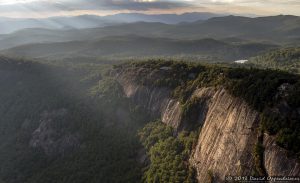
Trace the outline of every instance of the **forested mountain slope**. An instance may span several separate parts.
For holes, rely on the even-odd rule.
[[[137,182],[140,178],[140,166],[136,158],[140,146],[136,137],[136,130],[140,125],[139,115],[131,116],[126,100],[118,89],[117,83],[108,79],[98,84],[102,78],[101,71],[102,66],[92,65],[86,66],[82,65],[78,67],[70,65],[66,67],[41,64],[9,58],[1,57],[0,66],[1,105],[0,110],[1,117],[0,124],[1,133],[0,138],[0,178],[6,183],[31,183],[88,182]]]
[[[264,68],[270,68],[280,70],[284,70],[295,73],[300,73],[300,48],[298,47],[289,47],[291,48],[276,49],[258,56],[256,57],[251,58],[249,63],[248,64]]]
[[[251,57],[268,50],[278,47],[277,45],[258,43],[242,43],[238,44],[225,42],[212,39],[190,40],[179,40],[163,38],[158,38],[144,37],[131,35],[129,36],[120,36],[108,37],[97,40],[89,41],[76,41],[57,43],[34,44],[21,46],[2,51],[3,54],[21,57],[53,59],[84,57],[105,57],[123,59],[133,57],[162,57],[166,56],[173,57],[195,57],[205,61],[232,61],[240,59],[245,59]]]
[[[1,96],[0,121],[1,132],[0,141],[0,180],[9,183],[37,183],[124,182],[199,182],[210,180],[223,183],[225,174],[258,175],[299,175],[299,106],[299,76],[277,71],[226,67],[180,62],[164,61],[134,62],[112,66],[103,64],[78,62],[74,63],[57,63],[48,64],[0,57],[0,76]]]
[[[156,141],[158,128],[149,124],[141,136],[147,140],[142,143],[148,150],[150,157],[151,164],[145,175],[147,181],[169,182],[173,179],[172,172],[178,172],[178,168],[172,166],[178,161],[190,162],[186,170],[194,168],[198,182],[224,182],[225,175],[245,175],[260,176],[270,175],[300,176],[299,151],[299,105],[299,76],[286,73],[266,70],[204,66],[192,64],[171,62],[147,62],[143,63],[124,64],[116,68],[118,79],[123,87],[127,97],[147,109],[152,116],[157,116],[165,124],[173,127],[178,134],[176,140],[166,137],[165,133],[169,134],[168,129],[163,130],[163,135],[159,136],[160,141]],[[167,143],[178,143],[178,147],[184,144],[182,150],[177,150],[179,160],[172,158],[173,150]]]

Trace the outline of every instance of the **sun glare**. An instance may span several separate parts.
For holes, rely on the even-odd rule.
[[[0,5],[7,5],[14,4],[27,3],[36,1],[38,0],[0,0]]]

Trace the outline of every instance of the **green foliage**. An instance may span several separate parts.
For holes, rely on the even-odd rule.
[[[182,119],[185,121],[183,122],[185,125],[185,129],[189,129],[192,130],[197,129],[199,128],[199,124],[197,123],[199,116],[199,111],[206,106],[206,102],[205,98],[201,98],[193,97],[186,101],[186,103],[182,105]],[[201,111],[204,112],[206,111]]]
[[[85,147],[69,156],[57,159],[50,164],[41,171],[37,171],[34,176],[27,180],[28,183],[53,183],[51,182],[60,183],[84,183],[89,182],[93,183],[104,182],[110,183],[111,182],[125,182],[130,183],[135,182],[139,182],[141,178],[141,166],[136,161],[136,150],[140,147],[134,135],[134,131],[124,128],[114,126],[113,128],[91,129],[88,136],[85,140]]]
[[[277,135],[276,142],[281,146],[287,149],[290,149],[294,151],[294,152],[298,152],[298,156],[300,157],[299,150],[300,152],[299,139],[300,141],[300,136],[299,129],[295,130],[294,130],[290,128],[283,128],[282,130],[281,128]]]
[[[172,128],[164,125],[159,121],[151,123],[150,123],[145,126],[139,133],[139,136],[143,146],[149,151],[151,147],[155,145],[159,140],[161,140],[163,141],[172,136],[174,132],[173,132]]]
[[[53,63],[43,64],[19,60],[0,58],[0,104],[0,179],[6,182],[15,183],[23,182],[38,183],[45,183],[116,182],[140,182],[143,176],[145,182],[194,182],[195,172],[188,164],[188,158],[197,138],[197,132],[180,132],[177,137],[173,129],[164,125],[160,122],[150,123],[143,129],[139,131],[140,142],[136,135],[137,131],[144,126],[147,116],[141,107],[133,105],[124,95],[122,87],[112,78],[108,77],[106,65],[102,67],[96,64]],[[277,71],[210,66],[179,62],[150,61],[152,62],[126,64],[115,66],[115,69],[142,68],[136,81],[141,84],[159,87],[168,87],[174,90],[173,96],[180,99],[186,120],[193,122],[192,114],[203,101],[196,98],[190,98],[193,91],[200,87],[224,87],[233,95],[244,99],[255,109],[262,113],[262,128],[271,134],[276,135],[277,143],[287,149],[299,154],[299,114],[296,109],[300,107],[300,92],[299,76]],[[61,156],[50,157],[45,155],[43,149],[37,148],[32,148],[28,145],[34,131],[40,126],[41,114],[46,111],[52,111],[58,109],[67,109],[69,113],[65,117],[53,118],[53,129],[60,133],[75,133],[80,135],[80,148]],[[142,144],[147,151],[151,162],[146,171],[142,173],[142,168],[136,159],[138,151]],[[278,95],[278,87],[285,83],[289,84],[287,95]],[[283,103],[288,105],[288,110],[280,111],[274,110]],[[257,155],[261,154],[261,147],[256,147]]]
[[[174,134],[173,130],[160,122],[153,122],[155,123],[150,123],[143,128],[139,133],[140,138],[142,143],[147,150],[150,158],[150,163],[148,168],[144,174],[144,182],[154,183],[158,182],[163,183],[175,182],[182,183],[190,183],[195,182],[195,173],[193,169],[189,166],[188,162],[188,158],[190,154],[196,138],[196,133],[191,133],[183,132],[179,134],[177,138],[172,135]]]
[[[235,68],[231,70],[230,68],[227,76],[229,80],[227,88],[234,96],[241,97],[247,101],[254,108],[260,111],[262,111],[265,107],[269,107],[275,105],[279,102],[279,98],[276,98],[276,94],[278,93],[278,89],[282,84],[287,83],[294,85],[299,82],[299,77],[294,75],[289,74],[282,72],[277,72],[269,70],[247,69]]]
[[[300,74],[300,48],[298,47],[290,48],[283,48],[271,51],[256,57],[251,58],[248,64],[251,64],[255,66],[266,68],[270,68],[279,70],[283,70],[294,73]]]
[[[132,110],[133,106],[123,97],[123,92],[115,81],[109,78],[104,78],[104,74],[99,66],[91,65],[83,65],[43,64],[4,58],[0,58],[0,99],[1,103],[0,110],[0,180],[11,183],[60,183],[105,182],[109,183],[114,182],[140,182],[142,174],[140,166],[136,159],[137,154],[140,144],[136,134],[137,130],[142,126],[146,116],[138,109]],[[58,109],[67,109],[67,115],[62,117],[52,119],[51,127],[56,133],[67,134],[78,134],[80,138],[80,147],[63,155],[55,156],[47,156],[41,148],[33,148],[29,146],[32,134],[40,126],[41,115],[46,111],[50,112]]]
[[[298,154],[300,145],[298,138],[300,126],[299,121],[300,117],[297,109],[300,105],[300,76],[281,71],[240,68],[232,68],[221,66],[217,66],[201,65],[193,63],[189,63],[166,61],[150,61],[148,62],[132,63],[128,65],[120,65],[123,69],[128,67],[133,68],[138,67],[144,69],[139,78],[143,78],[143,80],[138,80],[141,84],[153,86],[157,78],[146,78],[154,71],[159,71],[158,77],[160,81],[167,81],[158,86],[164,87],[168,86],[173,89],[173,97],[179,99],[183,107],[184,115],[189,117],[193,110],[197,110],[197,103],[202,102],[195,99],[190,99],[190,97],[197,88],[204,87],[226,88],[229,93],[236,97],[242,98],[254,109],[262,114],[261,123],[264,130],[273,135],[278,135],[278,144]],[[288,128],[293,135],[289,136],[282,132],[279,134],[280,130]],[[280,88],[285,85],[289,86],[284,89],[283,94]],[[168,70],[161,70],[162,67],[168,68]],[[172,79],[172,84],[166,84]],[[288,141],[294,141],[290,144]],[[288,106],[284,106],[285,102]]]
[[[192,149],[195,148],[197,141],[198,135],[197,131],[193,131],[187,132],[188,131],[183,131],[178,134],[178,139],[184,146],[183,156],[184,154],[187,159],[191,153]]]

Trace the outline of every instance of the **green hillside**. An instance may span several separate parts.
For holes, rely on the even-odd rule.
[[[261,114],[261,130],[275,136],[278,144],[298,156],[300,151],[299,128],[299,118],[300,94],[299,76],[284,72],[267,70],[223,67],[212,65],[201,65],[193,63],[166,61],[133,62],[113,66],[102,63],[84,62],[57,62],[49,64],[9,58],[0,57],[0,106],[0,180],[11,183],[78,183],[87,182],[91,183],[134,182],[194,182],[194,171],[187,162],[199,130],[199,126],[191,125],[191,131],[184,131],[176,134],[174,129],[152,119],[148,115],[144,108],[135,104],[124,96],[123,89],[113,76],[112,71],[129,68],[134,69],[140,74],[136,81],[141,85],[148,85],[154,87],[164,87],[173,90],[173,97],[181,102],[186,115],[192,113],[195,102],[189,98],[194,89],[207,86],[224,87],[233,95],[244,100]],[[165,72],[159,80],[146,76],[151,72],[162,67],[171,67],[171,72]],[[282,85],[287,86],[285,91],[288,95],[278,93]],[[281,113],[272,109],[277,107],[285,112]],[[188,77],[191,72],[195,74],[194,78]],[[138,72],[140,68],[144,68],[143,72]],[[286,105],[282,106],[283,100]]]
[[[3,54],[21,57],[55,59],[85,57],[104,57],[113,58],[121,60],[127,58],[136,57],[140,58],[147,57],[194,57],[199,59],[197,60],[212,61],[230,61],[247,58],[277,47],[277,45],[258,43],[242,43],[238,44],[225,42],[212,39],[190,40],[182,40],[162,38],[143,37],[131,35],[132,36],[124,36],[108,37],[92,41],[77,41],[57,43],[35,44],[21,46],[2,51]]]
[[[142,173],[135,157],[140,146],[136,137],[136,131],[142,118],[133,111],[134,119],[129,115],[125,117],[119,117],[111,114],[118,109],[122,115],[129,113],[130,108],[117,87],[117,83],[106,79],[98,85],[102,77],[102,70],[106,66],[89,65],[71,66],[54,66],[0,57],[0,79],[1,91],[0,99],[1,103],[0,112],[1,117],[0,122],[0,177],[3,181],[11,183],[52,183],[67,182],[71,183],[88,182],[130,182],[138,182]],[[34,148],[31,144],[34,138],[37,144],[43,143]],[[40,127],[42,134],[37,133],[35,137],[33,134]],[[63,141],[68,139],[68,143],[64,145]],[[48,147],[55,150],[47,151]],[[114,101],[110,102],[113,97]]]
[[[288,71],[294,73],[300,73],[300,47],[295,47],[297,48],[289,48],[277,49],[258,56],[250,59],[248,64],[250,64],[259,67],[266,68],[270,68],[278,70],[283,70]]]

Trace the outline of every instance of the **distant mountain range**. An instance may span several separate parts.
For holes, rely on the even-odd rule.
[[[83,57],[92,57],[96,58],[99,57],[120,58],[120,59],[132,57],[151,57],[155,56],[170,57],[183,57],[192,56],[200,58],[207,61],[232,61],[236,59],[246,58],[257,55],[259,53],[277,47],[276,45],[263,44],[257,43],[233,44],[215,40],[213,39],[189,40],[176,40],[164,38],[154,38],[135,36],[119,36],[115,37],[107,37],[93,41],[77,41],[54,43],[42,43],[25,45],[12,48],[1,52],[3,54],[13,56],[34,58],[57,59]]]
[[[205,20],[201,20],[176,24],[168,24],[156,22],[138,22],[102,27],[83,29],[51,30],[52,29],[24,29],[10,34],[0,35],[0,48],[2,54],[40,58],[59,58],[85,56],[93,57],[108,56],[128,57],[133,56],[150,56],[199,55],[217,58],[221,60],[244,59],[253,56],[270,49],[280,46],[300,46],[300,17],[294,16],[282,16],[276,16],[252,18],[235,16],[216,17]]]
[[[145,22],[159,22],[169,24],[175,24],[183,22],[191,22],[201,20],[206,20],[213,17],[223,16],[224,15],[209,13],[187,13],[178,15],[176,14],[166,14],[150,15],[135,13],[125,13],[113,15],[105,16],[85,15],[70,17],[54,17],[38,19],[24,19],[4,18],[0,18],[0,26],[1,24],[0,34],[5,34],[14,32],[22,29],[31,28],[56,29],[78,29],[89,28],[102,27],[110,25],[114,25],[122,23],[130,23],[142,21]]]
[[[153,22],[140,22],[95,28],[83,29],[56,30],[44,29],[26,29],[5,35],[0,35],[0,49],[6,49],[25,44],[40,43],[62,42],[71,41],[96,40],[104,37],[113,36],[122,36],[133,35],[149,37],[165,37],[165,38],[189,40],[209,38],[224,40],[231,42],[248,42],[263,42],[275,44],[300,44],[300,17],[294,16],[277,16],[253,18],[232,16],[227,16],[225,17],[217,17],[209,19],[205,21],[199,21],[181,24],[168,24]]]

